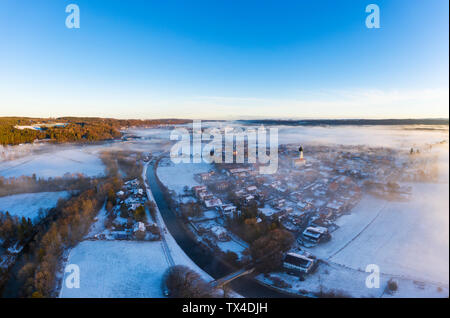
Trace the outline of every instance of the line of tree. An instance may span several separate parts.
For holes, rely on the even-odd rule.
[[[53,296],[54,288],[56,284],[56,274],[60,269],[62,255],[65,250],[73,247],[81,241],[88,232],[98,211],[102,206],[109,193],[117,191],[121,187],[121,183],[116,180],[108,180],[104,182],[98,183],[91,188],[82,192],[77,196],[73,197],[62,203],[60,202],[52,214],[57,219],[51,220],[35,235],[34,242],[30,244],[29,250],[32,251],[28,257],[28,260],[19,271],[16,279],[22,287],[20,296],[25,297],[48,297]]]
[[[4,212],[0,211],[0,240],[4,241],[3,246],[9,246],[13,242],[21,242],[31,234],[33,229],[33,225],[31,219],[29,218],[14,216],[10,215],[8,211]]]
[[[115,204],[116,197],[115,193],[123,186],[123,180],[115,173],[104,178],[90,179],[88,184],[79,184],[78,194],[66,200],[59,200],[57,206],[49,211],[46,217],[32,227],[32,234],[24,233],[23,235],[30,242],[27,246],[27,251],[21,259],[23,264],[18,272],[12,275],[10,279],[20,286],[16,297],[53,297],[57,283],[57,274],[61,269],[63,252],[79,243],[88,232],[99,210],[106,200],[106,204]],[[14,232],[7,228],[9,237],[13,237],[15,232],[20,236],[23,229],[24,220]],[[112,161],[104,161],[108,171],[115,170],[111,166]],[[7,224],[11,224],[10,218],[6,216]]]
[[[89,188],[93,180],[92,178],[79,174],[68,177],[56,178],[37,178],[35,174],[31,176],[25,176],[6,178],[0,176],[0,197],[21,193],[47,192],[60,191],[67,191],[84,189]]]

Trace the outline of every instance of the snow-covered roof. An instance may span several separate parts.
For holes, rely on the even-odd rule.
[[[216,226],[211,227],[210,231],[215,235],[218,237],[222,235],[226,235],[227,234],[227,230],[223,227],[219,225],[214,225]]]
[[[145,224],[143,222],[139,222],[135,224],[133,230],[134,232],[141,231],[145,232],[146,230]]]

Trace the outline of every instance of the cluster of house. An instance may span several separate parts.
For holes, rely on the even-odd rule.
[[[121,217],[121,210],[124,205],[130,214],[140,207],[144,207],[147,199],[145,192],[138,179],[134,179],[125,182],[121,190],[116,193],[116,204],[113,209],[111,215],[114,218],[112,222],[112,228],[98,234],[93,238],[97,239],[106,240],[110,239],[115,240],[131,240],[135,239],[144,240],[154,240],[159,239],[159,232],[155,223],[148,220],[145,222],[135,220],[131,218],[127,218]],[[132,220],[132,224],[130,224],[130,220]]]
[[[129,211],[134,211],[141,205],[145,204],[146,200],[146,195],[144,189],[142,188],[138,179],[134,179],[125,182],[122,189],[116,193],[117,199],[117,204],[120,205],[125,204]]]
[[[194,226],[198,233],[203,234],[207,233],[208,234],[209,234],[217,240],[222,242],[226,242],[230,240],[230,235],[227,229],[222,226],[219,224],[213,221],[208,221],[204,222],[196,223]]]
[[[243,205],[256,202],[260,213],[266,217],[278,220],[287,229],[296,234],[298,243],[306,247],[314,246],[331,239],[331,232],[337,227],[334,223],[338,217],[350,211],[361,199],[365,180],[385,180],[395,172],[397,165],[394,154],[387,151],[370,150],[355,148],[337,151],[325,146],[320,146],[311,151],[307,161],[303,155],[303,147],[299,149],[300,155],[293,158],[293,151],[288,147],[279,147],[279,167],[277,173],[270,175],[260,175],[257,165],[243,164],[235,164],[221,167],[213,171],[196,175],[197,182],[205,184],[191,188],[195,196],[207,209],[215,209],[223,216],[235,216],[240,214],[235,205],[222,203],[228,197],[223,191],[231,188]],[[315,257],[303,253],[288,253],[283,266],[291,271],[306,273],[310,272],[316,263]],[[219,240],[227,240],[227,229],[219,227],[210,226],[205,229]],[[408,192],[402,188],[397,191]],[[208,191],[206,185],[208,185],[212,192]],[[216,194],[214,189],[219,190]]]
[[[156,224],[152,223],[145,222],[137,222],[130,228],[126,228],[119,230],[107,231],[103,233],[95,234],[94,238],[102,240],[137,240],[135,239],[142,240],[157,240],[160,238]]]
[[[235,216],[237,212],[237,208],[233,204],[227,203],[229,204],[224,204],[221,199],[210,193],[204,185],[200,185],[198,186],[193,186],[192,190],[196,198],[203,204],[205,208],[209,209],[213,208],[221,212],[224,215],[222,216],[231,217]]]
[[[198,233],[202,234],[208,234],[217,241],[224,242],[230,241],[230,234],[228,230],[220,224],[226,219],[231,219],[239,216],[239,212],[236,206],[231,203],[224,203],[223,200],[210,192],[205,185],[198,185],[191,188],[192,193],[203,206],[207,210],[203,213],[203,217],[192,220],[192,224]],[[195,177],[198,182],[208,182],[215,173],[212,171],[198,174]],[[219,189],[224,190],[228,187],[221,188],[220,185],[226,182],[220,182],[215,184],[217,189],[219,184]]]

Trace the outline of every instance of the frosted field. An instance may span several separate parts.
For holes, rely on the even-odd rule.
[[[395,280],[398,285],[398,289],[393,295],[386,292],[385,287],[391,276],[383,274],[380,275],[380,288],[367,288],[365,282],[368,275],[365,271],[356,271],[337,264],[322,264],[313,275],[309,275],[306,280],[302,282],[296,277],[291,276],[283,272],[279,273],[270,273],[271,276],[278,277],[289,283],[292,287],[286,290],[292,293],[298,293],[300,290],[302,294],[314,294],[322,292],[326,293],[335,292],[347,297],[364,298],[408,298],[412,297],[435,298],[446,298],[449,294],[448,287],[441,287],[441,291],[436,284],[422,284],[409,279],[397,278]],[[260,274],[257,279],[267,284],[272,284],[271,280]]]
[[[169,166],[158,166],[157,171],[158,177],[163,184],[171,190],[175,191],[178,194],[182,194],[185,186],[192,187],[201,184],[194,179],[195,174],[207,172],[211,169],[211,165],[203,162],[201,163],[183,163],[175,164],[171,162]]]
[[[70,289],[65,286],[63,277],[60,297],[65,298],[143,298],[147,297],[156,298],[163,297],[161,286],[163,275],[170,265],[165,255],[161,241],[151,242],[123,241],[84,241],[71,250],[66,264],[77,264],[80,268],[80,289]],[[174,261],[175,265],[185,265],[199,273],[205,280],[209,281],[213,279],[198,267],[179,247],[169,233],[165,235],[169,250]]]
[[[364,270],[367,264],[378,264],[382,273],[410,278],[416,280],[442,283],[448,286],[449,278],[449,214],[448,185],[418,184],[413,187],[413,200],[409,202],[388,202],[378,216],[365,230],[342,250],[330,258],[331,261],[354,268]],[[441,198],[438,200],[429,200],[435,196]],[[339,239],[338,233],[335,239]]]
[[[350,214],[342,216],[336,220],[336,223],[339,227],[336,231],[332,232],[332,239],[328,242],[319,245],[319,246],[311,248],[305,248],[321,259],[328,259],[343,249],[376,218],[381,212],[386,203],[385,201],[374,198],[370,196],[364,196],[357,206],[352,210]]]
[[[96,176],[103,175],[104,171],[104,167],[98,156],[94,153],[89,152],[88,147],[81,147],[79,148],[66,149],[40,154],[26,156],[16,160],[0,162],[0,175],[6,178],[13,177],[18,177],[23,175],[28,176],[35,174],[38,178],[61,177],[67,173],[72,174],[82,173],[86,176]]]
[[[55,207],[57,203],[60,198],[67,198],[71,195],[66,191],[62,191],[58,192],[52,192],[30,193],[12,195],[4,197],[0,197],[0,211],[6,212],[7,211],[11,214],[19,217],[23,216],[32,220],[36,218],[40,209],[46,210]]]
[[[163,297],[161,287],[162,277],[167,267],[166,260],[160,242],[104,241],[84,241],[71,250],[67,264],[77,264],[80,269],[80,289],[68,289],[63,281],[60,297],[67,298],[77,298],[81,297],[94,298],[129,298],[136,297],[141,298],[148,297],[159,298]]]
[[[341,227],[332,234],[332,240],[328,242],[308,250],[320,258],[324,259],[332,264],[343,265],[342,270],[352,270],[356,276],[360,271],[365,275],[365,269],[368,264],[377,264],[387,280],[391,277],[402,279],[401,283],[408,287],[407,294],[401,294],[400,297],[427,295],[422,287],[414,286],[413,281],[423,282],[431,285],[426,287],[429,293],[434,293],[437,285],[447,288],[446,295],[448,295],[449,273],[449,214],[448,184],[413,184],[413,199],[409,202],[388,202],[368,197],[364,198],[351,214],[340,218],[337,223]],[[338,287],[343,285],[337,282],[329,281],[325,285]],[[346,275],[342,273],[334,276]]]

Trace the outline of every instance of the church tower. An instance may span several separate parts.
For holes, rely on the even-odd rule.
[[[294,160],[294,167],[300,167],[306,164],[306,161],[303,156],[303,148],[301,145],[299,148],[299,158]]]

